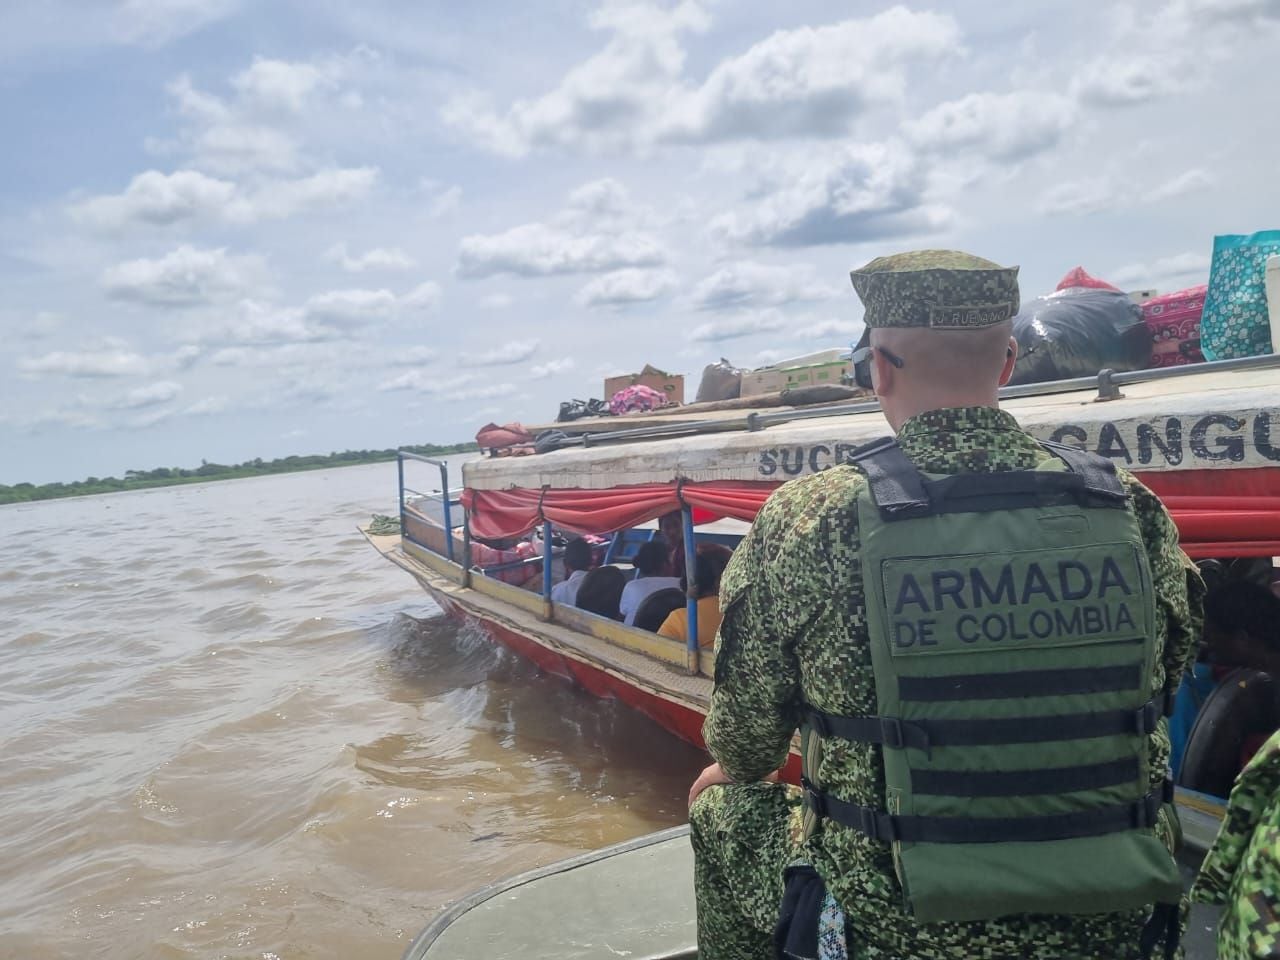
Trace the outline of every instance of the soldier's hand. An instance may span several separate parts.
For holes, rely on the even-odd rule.
[[[715,785],[732,783],[736,782],[728,776],[719,763],[714,763],[703,770],[690,789],[688,802],[690,807],[701,793],[708,787]],[[780,771],[775,771],[763,778],[762,782],[778,782],[780,775]]]
[[[734,782],[717,762],[705,768],[694,782],[690,790],[688,801],[690,808],[701,793],[708,787],[720,784],[726,784]]]

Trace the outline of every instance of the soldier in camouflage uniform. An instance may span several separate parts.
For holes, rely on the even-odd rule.
[[[1272,736],[1244,769],[1231,792],[1228,807],[1218,837],[1203,864],[1190,897],[1198,902],[1226,905],[1218,924],[1218,956],[1223,960],[1250,960],[1280,957],[1280,732]]]
[[[1092,915],[1025,915],[985,921],[919,924],[906,912],[890,846],[828,820],[805,836],[798,790],[766,781],[784,764],[805,702],[845,716],[874,716],[877,706],[860,561],[859,526],[855,502],[867,479],[855,466],[839,466],[783,485],[766,503],[723,576],[721,594],[724,618],[716,644],[715,690],[703,733],[715,762],[690,790],[700,955],[705,960],[773,956],[772,934],[784,890],[784,869],[795,863],[812,864],[828,889],[819,924],[819,955],[887,960],[959,960],[963,958],[1135,958],[1147,911]],[[897,438],[904,453],[920,470],[938,474],[989,473],[1032,468],[1052,456],[997,405],[997,379],[1008,380],[1016,347],[1007,337],[1018,302],[1016,271],[959,252],[925,251],[879,259],[852,275],[874,336],[913,331],[916,355],[888,359],[900,372],[886,370],[877,356],[877,388],[887,376],[908,377],[922,349],[940,350],[955,363],[955,389],[934,382],[924,392],[935,404],[898,417]],[[1180,547],[1175,526],[1159,500],[1136,479],[1122,472],[1150,562],[1156,601],[1156,656],[1152,693],[1177,683],[1201,630],[1202,584]],[[884,805],[884,766],[879,745],[834,739],[822,741],[822,785],[857,805]],[[969,337],[986,337],[1008,361],[987,383],[964,388],[968,368],[988,364],[965,346]],[[1152,786],[1162,781],[1170,748],[1163,719],[1149,741]],[[1161,810],[1156,832],[1172,850],[1177,828],[1169,808]],[[890,402],[881,401],[891,425]]]

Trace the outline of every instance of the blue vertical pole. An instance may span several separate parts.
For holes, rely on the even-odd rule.
[[[454,546],[452,532],[450,509],[450,496],[447,465],[440,463],[439,467],[441,475],[442,499],[442,516],[445,533],[446,554],[450,562],[454,561]]]
[[[698,651],[698,630],[697,589],[695,580],[696,568],[696,544],[691,507],[682,506],[683,538],[686,584],[686,603],[688,626],[687,647],[690,670],[696,670]]]
[[[549,613],[550,608],[552,585],[552,525],[550,521],[544,521],[543,530],[544,551],[543,578],[543,599]]]

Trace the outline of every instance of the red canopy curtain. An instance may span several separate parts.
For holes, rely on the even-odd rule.
[[[634,485],[603,490],[551,489],[464,490],[461,500],[469,511],[472,534],[485,540],[521,537],[545,519],[576,533],[605,533],[634,526],[680,508],[682,500],[694,508],[696,524],[728,516],[750,522],[769,495],[781,484],[776,482],[720,481],[700,483]],[[1280,467],[1238,470],[1182,471],[1139,474],[1140,478],[1166,503],[1179,529],[1183,547],[1194,558],[1268,555],[1280,557]]]

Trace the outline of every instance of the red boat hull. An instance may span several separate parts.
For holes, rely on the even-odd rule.
[[[567,656],[495,621],[487,619],[463,608],[449,597],[430,590],[434,599],[448,615],[456,619],[470,619],[480,623],[495,640],[549,673],[577,683],[593,695],[603,699],[617,699],[647,716],[670,733],[700,748],[706,749],[701,730],[705,716],[704,712],[661,696],[586,662]],[[798,784],[800,776],[800,758],[792,753],[784,770],[784,780]]]

